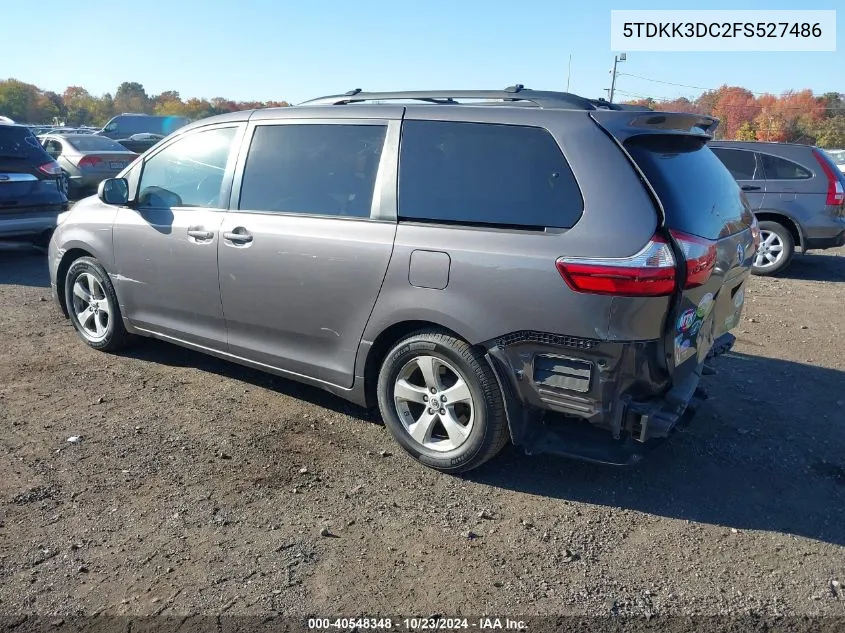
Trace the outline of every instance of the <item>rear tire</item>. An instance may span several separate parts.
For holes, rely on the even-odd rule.
[[[768,276],[777,274],[787,268],[793,258],[795,247],[794,239],[789,229],[777,222],[771,221],[760,221],[759,226],[761,237],[761,243],[752,263],[752,274],[760,276]]]
[[[114,289],[107,272],[94,258],[85,256],[75,260],[69,268],[65,278],[65,301],[70,319],[80,337],[91,347],[100,351],[115,352],[123,348],[133,339],[125,329]]]
[[[403,449],[426,466],[447,473],[460,473],[476,468],[496,455],[504,446],[509,438],[504,399],[493,371],[481,353],[464,341],[437,330],[424,330],[412,334],[400,341],[385,357],[380,370],[377,389],[379,409],[386,426]]]

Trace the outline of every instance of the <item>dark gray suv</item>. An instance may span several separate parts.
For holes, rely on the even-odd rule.
[[[401,446],[424,464],[448,472],[468,471],[492,457],[510,440],[530,452],[550,452],[617,464],[633,463],[691,415],[701,394],[697,387],[708,355],[729,348],[741,312],[755,244],[754,218],[735,180],[707,147],[716,120],[704,116],[629,110],[565,93],[532,91],[518,86],[501,91],[353,92],[288,108],[240,112],[204,119],[165,139],[64,217],[50,244],[49,263],[54,295],[84,341],[98,350],[116,351],[134,335],[151,336],[320,387],[364,406],[377,404],[387,427]]]
[[[710,147],[741,185],[759,222],[762,236],[761,246],[755,258],[752,272],[761,275],[771,275],[784,270],[789,264],[797,247],[804,252],[814,249],[825,249],[845,245],[845,178],[831,158],[821,149],[806,145],[782,143],[714,141]]]

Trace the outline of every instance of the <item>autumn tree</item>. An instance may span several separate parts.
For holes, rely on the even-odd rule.
[[[749,90],[735,86],[721,88],[713,106],[712,115],[720,119],[720,125],[716,131],[718,138],[734,139],[744,123],[753,121],[759,112],[760,108],[753,94]]]

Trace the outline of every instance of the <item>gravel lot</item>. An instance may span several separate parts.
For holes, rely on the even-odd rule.
[[[375,416],[322,392],[161,343],[144,341],[117,357],[86,348],[50,301],[45,256],[25,250],[0,251],[0,568],[0,614],[378,614],[776,614],[845,615],[845,249],[800,257],[782,279],[753,278],[735,352],[717,361],[718,374],[705,380],[710,397],[694,423],[637,469],[619,470],[546,457],[526,457],[511,448],[481,469],[462,477],[443,476],[420,466],[400,452]]]

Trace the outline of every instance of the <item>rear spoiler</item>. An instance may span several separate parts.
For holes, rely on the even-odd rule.
[[[619,141],[623,142],[632,137],[644,134],[679,135],[694,136],[711,139],[715,130],[719,123],[718,119],[709,116],[686,113],[643,111],[621,111],[597,110],[589,114],[597,123]]]

